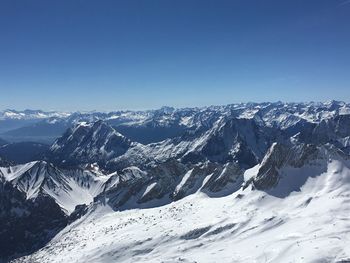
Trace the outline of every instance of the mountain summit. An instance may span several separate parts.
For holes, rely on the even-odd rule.
[[[103,121],[101,120],[87,124],[85,123],[80,123],[65,132],[62,137],[56,140],[50,148],[50,156],[53,156],[52,160],[56,163],[67,165],[72,165],[80,163],[95,163],[93,162],[104,163],[111,159],[119,156],[125,153],[132,144],[132,142]]]

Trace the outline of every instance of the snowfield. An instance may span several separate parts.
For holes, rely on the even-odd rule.
[[[277,187],[271,192],[253,190],[251,185],[245,189],[223,197],[210,198],[201,191],[168,205],[144,209],[135,209],[120,211],[114,211],[108,206],[96,203],[87,214],[64,229],[42,249],[29,256],[17,259],[12,262],[167,262],[276,262],[350,262],[350,161],[334,159],[327,160],[325,164],[316,163],[299,169],[284,167],[281,172],[282,177]],[[246,178],[250,178],[258,167],[246,171]]]

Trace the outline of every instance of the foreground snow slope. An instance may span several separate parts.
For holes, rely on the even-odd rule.
[[[211,198],[200,192],[165,206],[146,209],[137,209],[114,212],[107,206],[97,205],[85,216],[67,227],[42,249],[30,256],[18,259],[14,262],[277,262],[343,262],[350,259],[350,166],[348,161],[334,159],[326,162],[324,169],[320,169],[317,164],[297,169],[285,167],[281,172],[283,176],[279,184],[284,190],[284,182],[289,182],[291,178],[308,173],[312,174],[300,188],[282,199],[272,192],[268,193],[247,188],[225,197]],[[314,173],[323,170],[327,172]]]

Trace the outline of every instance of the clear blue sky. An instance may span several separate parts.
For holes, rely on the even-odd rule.
[[[99,110],[156,108],[165,105],[177,107],[211,105],[251,101],[322,101],[330,99],[350,101],[350,0],[208,0],[129,0],[121,1],[61,0],[57,1],[39,0],[0,0],[0,109],[9,108],[21,109],[32,108],[67,110]]]

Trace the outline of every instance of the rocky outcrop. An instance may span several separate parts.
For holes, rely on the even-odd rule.
[[[278,184],[280,177],[279,171],[282,167],[287,166],[298,168],[303,166],[310,161],[320,159],[318,158],[323,158],[322,153],[320,148],[312,144],[284,144],[274,143],[269,149],[260,165],[259,171],[256,176],[252,178],[252,183],[255,188],[261,190],[265,190],[270,189],[274,187]]]
[[[0,255],[0,260],[7,260],[14,257],[30,253],[38,249],[44,245],[59,231],[67,224],[67,217],[62,211],[60,207],[50,198],[44,195],[40,195],[34,200],[26,199],[25,194],[21,192],[10,184],[0,178],[0,222],[1,226],[0,235],[0,242],[1,246]]]
[[[90,124],[79,124],[72,128],[67,130],[63,136],[56,140],[54,144],[50,148],[48,156],[49,160],[60,165],[69,166],[85,163],[94,163],[96,162],[103,165],[109,160],[125,153],[132,145],[131,141],[126,138],[110,126],[102,121],[98,121]]]

